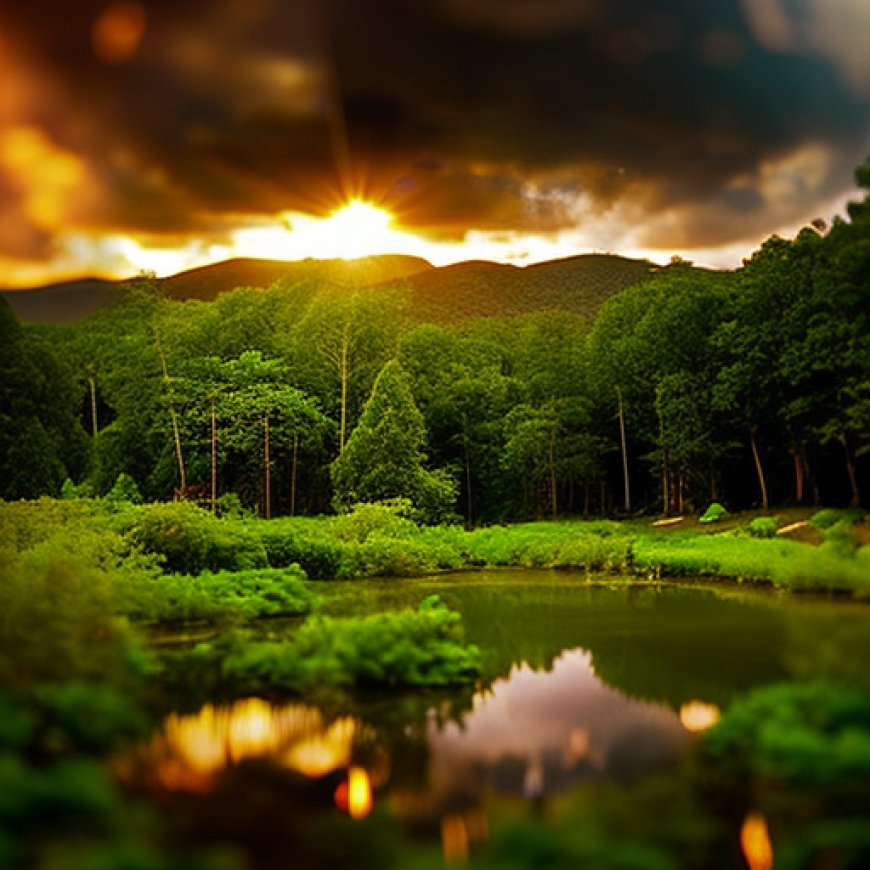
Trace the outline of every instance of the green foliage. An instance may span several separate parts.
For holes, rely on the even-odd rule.
[[[455,497],[455,487],[446,471],[430,472],[424,468],[426,457],[423,451],[426,436],[424,420],[413,399],[408,377],[397,361],[391,361],[379,374],[359,421],[343,451],[331,468],[336,507],[344,510],[357,502],[376,502],[399,498],[407,499],[423,521],[438,521],[449,511]]]
[[[864,782],[870,773],[870,698],[858,690],[823,683],[806,685],[784,684],[760,688],[734,703],[720,721],[704,738],[704,750],[708,757],[733,774],[737,772],[759,779],[775,779],[803,787],[856,784]]]
[[[314,692],[331,688],[377,688],[415,686],[447,686],[470,682],[480,673],[480,655],[477,647],[462,644],[459,614],[451,611],[435,597],[429,597],[417,609],[350,618],[316,617],[308,620],[288,641],[255,642],[238,635],[215,645],[201,645],[191,653],[189,663],[193,670],[205,673],[216,669],[222,685],[232,685],[235,692],[270,693]]]
[[[749,533],[752,537],[766,539],[775,538],[778,525],[775,517],[754,517],[750,523],[749,528]]]
[[[308,577],[314,580],[331,579],[354,576],[348,567],[351,561],[352,546],[332,535],[326,522],[319,520],[281,518],[260,526],[259,534],[270,565],[274,567],[284,567],[294,564],[299,564]]]
[[[105,498],[108,502],[115,503],[119,503],[142,504],[143,499],[135,480],[129,475],[122,472],[118,477],[111,490],[106,494]]]
[[[202,571],[239,570],[267,566],[266,554],[260,539],[243,523],[222,522],[209,513],[189,503],[179,502],[148,505],[142,508],[129,525],[127,535],[131,542],[145,552],[161,556],[166,572],[195,574]]]
[[[306,613],[311,609],[314,597],[305,583],[306,575],[298,565],[278,569],[256,569],[241,571],[204,572],[195,576],[173,574],[140,578],[121,587],[118,592],[122,611],[133,618],[163,622],[195,620],[225,620],[297,615]]]
[[[240,498],[236,492],[227,492],[216,499],[215,504],[216,514],[218,517],[231,519],[242,519],[253,515],[244,509]]]
[[[394,500],[375,503],[359,503],[352,505],[349,511],[337,517],[331,524],[334,534],[340,539],[357,543],[365,543],[373,533],[392,538],[401,537],[408,537],[418,531],[418,526],[408,517],[414,511],[409,499],[392,499]]]
[[[864,511],[857,509],[842,510],[832,509],[823,509],[818,511],[810,518],[809,522],[818,529],[825,531],[831,528],[837,523],[844,522],[848,524],[852,524],[860,521],[864,516]]]
[[[116,617],[115,593],[110,575],[68,548],[62,541],[50,541],[0,564],[0,686],[26,688],[42,682],[53,682],[77,678],[97,678],[109,681],[123,681],[131,675],[133,640],[126,625]]]
[[[712,502],[698,520],[702,523],[710,523],[715,522],[723,518],[728,513],[724,506],[717,502]]]

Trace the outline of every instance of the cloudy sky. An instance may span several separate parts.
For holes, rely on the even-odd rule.
[[[345,236],[365,241],[358,227],[320,221],[354,198],[372,203],[392,214],[394,222],[371,212],[371,247],[391,245],[444,262],[479,255],[521,263],[595,249],[667,260],[674,252],[707,264],[734,266],[772,232],[790,233],[816,217],[831,218],[852,192],[852,171],[870,152],[870,4],[865,0],[186,0],[5,0],[0,7],[0,286],[22,285],[69,273],[129,275],[144,267],[162,273],[238,254],[284,258],[348,253]]]

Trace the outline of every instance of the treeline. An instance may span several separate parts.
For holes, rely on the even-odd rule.
[[[117,492],[147,500],[193,499],[225,511],[244,506],[264,515],[318,513],[360,501],[408,498],[419,519],[463,518],[469,524],[533,516],[645,510],[680,514],[720,500],[735,508],[782,503],[858,504],[867,498],[870,440],[870,160],[855,175],[866,196],[826,230],[807,228],[791,241],[773,237],[736,273],[711,273],[678,263],[607,300],[591,324],[580,315],[557,311],[517,317],[483,318],[447,327],[418,322],[405,290],[354,290],[287,277],[266,290],[241,288],[210,302],[168,300],[147,280],[131,283],[117,304],[72,327],[20,326],[4,302],[0,308],[0,494],[6,499]]]

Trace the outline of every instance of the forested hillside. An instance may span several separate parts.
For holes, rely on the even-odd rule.
[[[613,294],[653,273],[659,268],[647,262],[603,254],[580,256],[521,268],[488,262],[468,262],[437,268],[420,258],[396,255],[376,256],[353,260],[308,260],[291,263],[270,260],[234,259],[152,281],[164,296],[179,301],[194,299],[209,301],[240,287],[267,288],[280,281],[285,292],[305,295],[307,288],[331,286],[336,293],[352,293],[361,288],[403,288],[409,291],[409,312],[420,322],[452,323],[480,316],[508,316],[544,310],[567,310],[585,314],[591,320],[600,305]],[[7,291],[6,296],[21,321],[37,323],[72,323],[117,300],[123,283],[86,279],[23,291]]]
[[[115,305],[101,309],[79,325],[23,327],[2,302],[0,468],[4,498],[122,492],[156,500],[180,497],[248,506],[264,515],[322,512],[358,500],[407,498],[420,518],[463,517],[469,524],[530,516],[646,510],[673,513],[701,509],[713,499],[734,507],[786,503],[867,503],[870,436],[870,195],[822,234],[809,227],[791,241],[773,237],[738,272],[723,275],[674,264],[611,296],[601,307],[519,313],[512,308],[509,275],[533,273],[539,281],[536,308],[573,298],[559,289],[577,264],[571,261],[525,270],[469,264],[452,269],[457,281],[442,299],[426,293],[435,269],[400,279],[397,286],[338,283],[332,274],[289,273],[265,290],[239,288],[209,301],[172,299],[161,282],[139,281],[123,288]],[[492,301],[458,310],[485,273],[502,275],[501,316],[477,317]],[[859,183],[870,194],[870,162],[857,172]],[[430,299],[426,318],[444,323],[421,323],[421,297]]]

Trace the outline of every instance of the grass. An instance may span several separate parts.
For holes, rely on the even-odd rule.
[[[277,605],[279,575],[268,572],[279,568],[301,580],[419,576],[442,571],[505,566],[576,569],[587,573],[681,580],[700,577],[739,582],[769,583],[785,589],[870,596],[870,547],[861,545],[867,540],[866,525],[855,512],[826,510],[817,525],[811,511],[784,510],[774,517],[731,513],[715,523],[703,524],[693,517],[666,527],[654,528],[648,520],[540,522],[466,530],[456,526],[422,527],[401,515],[401,506],[360,505],[344,516],[285,518],[268,521],[249,518],[217,518],[191,504],[109,505],[91,501],[67,502],[45,500],[0,505],[0,529],[9,559],[32,558],[47,547],[64,548],[70,555],[111,576],[123,591],[121,613],[152,619],[216,618],[234,610],[243,618],[305,612],[304,604]],[[778,530],[803,522],[797,533],[779,535]]]

